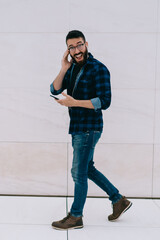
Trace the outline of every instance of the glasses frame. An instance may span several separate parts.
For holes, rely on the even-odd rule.
[[[76,51],[76,47],[79,51],[82,50],[83,46],[84,48],[85,43],[82,43],[78,44],[78,45],[74,47],[73,45],[73,47],[69,47],[68,50],[73,53],[74,52]]]

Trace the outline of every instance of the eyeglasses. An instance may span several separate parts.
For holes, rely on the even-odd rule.
[[[73,53],[74,52],[76,51],[76,47],[79,51],[83,50],[83,48],[85,44],[86,43],[81,43],[83,44],[78,44],[78,45],[74,47],[70,47],[68,50]]]

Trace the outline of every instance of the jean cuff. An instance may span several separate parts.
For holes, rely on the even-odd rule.
[[[114,204],[118,202],[123,196],[120,194],[116,197],[118,198],[115,198],[113,201],[112,199],[112,204]]]
[[[75,214],[70,212],[70,215],[74,217],[83,217],[83,215],[81,214],[75,215]]]

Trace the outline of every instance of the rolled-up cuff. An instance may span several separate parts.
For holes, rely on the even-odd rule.
[[[53,95],[57,95],[61,93],[62,92],[62,88],[58,90],[55,90],[53,84],[53,82],[50,86],[50,91]]]
[[[101,102],[99,98],[100,97],[96,97],[96,98],[91,99],[92,105],[93,105],[95,110],[101,109]]]

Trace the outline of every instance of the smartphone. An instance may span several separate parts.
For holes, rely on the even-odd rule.
[[[58,100],[60,99],[56,97],[53,95],[49,95],[52,97],[57,100]]]

